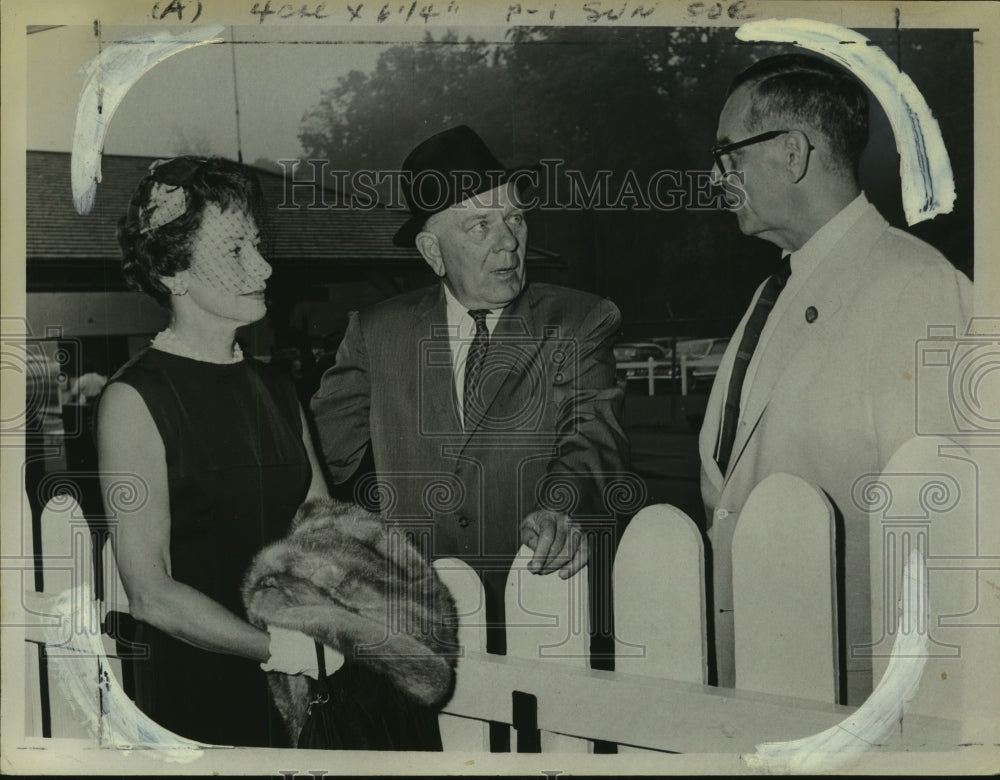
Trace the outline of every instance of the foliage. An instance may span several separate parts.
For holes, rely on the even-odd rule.
[[[597,27],[513,27],[502,40],[461,40],[453,33],[387,48],[370,74],[355,70],[337,80],[303,122],[299,140],[308,156],[329,159],[334,170],[396,170],[414,145],[438,131],[463,123],[475,128],[502,162],[512,165],[556,157],[590,183],[603,169],[612,199],[630,175],[643,185],[658,171],[707,171],[717,118],[731,77],[755,60],[782,51],[788,47],[740,44],[727,28]],[[652,336],[683,328],[678,319],[699,319],[704,335],[727,332],[742,313],[754,288],[772,268],[779,252],[771,244],[742,237],[730,215],[718,210],[693,210],[690,197],[676,209],[540,209],[531,215],[531,243],[560,253],[568,270],[555,280],[605,294],[620,304],[626,322]],[[913,42],[876,41],[927,80],[919,85],[933,105],[971,98],[971,49],[961,31],[914,34]],[[891,220],[898,209],[898,180],[884,116],[872,119],[880,134],[862,171],[862,184]],[[954,256],[963,254],[972,226],[950,214],[943,229],[926,228],[926,237]],[[972,124],[946,124],[946,138],[959,152]],[[958,165],[959,182],[971,196],[971,175]],[[962,224],[961,240],[949,229]]]
[[[655,170],[667,163],[686,163],[695,146],[704,164],[714,132],[714,123],[732,67],[720,60],[741,61],[727,30],[707,28],[513,28],[503,41],[460,40],[451,31],[436,41],[429,32],[421,43],[396,45],[383,52],[373,72],[352,71],[323,93],[320,103],[306,115],[299,138],[308,156],[329,158],[335,167],[384,169],[398,166],[414,143],[437,131],[463,122],[475,128],[502,159],[560,156],[583,171],[599,168]]]
[[[497,106],[510,105],[500,48],[487,43],[468,40],[460,42],[455,34],[449,32],[437,42],[428,32],[422,43],[395,46],[383,52],[372,74],[354,70],[338,80],[336,86],[324,91],[320,102],[305,118],[299,138],[308,157],[329,159],[333,168],[344,170],[372,169],[391,170],[398,167],[417,140],[456,124],[465,123],[475,127],[494,126],[501,113]]]

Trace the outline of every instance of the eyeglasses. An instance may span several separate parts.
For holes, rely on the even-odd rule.
[[[723,157],[738,149],[766,141],[793,131],[787,130],[774,130],[765,132],[740,141],[713,146],[711,152],[714,157],[720,173],[725,174],[726,168]],[[809,144],[809,150],[814,150],[813,146]]]

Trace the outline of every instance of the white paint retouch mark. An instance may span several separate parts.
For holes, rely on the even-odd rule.
[[[909,77],[900,71],[886,53],[857,32],[841,26],[805,19],[769,19],[745,23],[736,31],[736,37],[742,41],[789,43],[828,57],[850,71],[869,88],[884,110],[892,126],[899,155],[903,205],[907,223],[911,225],[952,211],[955,200],[955,185],[950,161],[939,126],[922,94]]]
[[[886,671],[871,695],[857,710],[838,724],[820,733],[794,741],[758,744],[756,753],[743,756],[743,760],[750,769],[768,773],[814,774],[836,772],[845,769],[867,751],[884,744],[894,730],[898,730],[908,704],[917,692],[929,651],[929,634],[928,627],[930,611],[926,565],[922,553],[914,548],[903,571],[901,602],[897,635]]]
[[[167,730],[139,710],[120,685],[111,667],[103,645],[97,602],[86,584],[73,587],[53,597],[46,605],[50,617],[56,617],[45,627],[48,667],[54,683],[50,688],[66,699],[81,723],[101,747],[124,750],[149,748],[148,754],[173,762],[189,762],[200,757],[207,745],[193,741]],[[95,678],[98,682],[99,697],[95,698]]]
[[[113,115],[129,90],[144,74],[168,57],[191,48],[209,43],[221,43],[223,39],[215,37],[223,30],[223,26],[210,26],[186,31],[181,35],[158,31],[127,39],[109,45],[80,69],[86,78],[78,104],[74,133],[71,164],[73,200],[77,212],[83,215],[89,214],[94,205],[97,184],[101,181],[101,159],[105,137]]]

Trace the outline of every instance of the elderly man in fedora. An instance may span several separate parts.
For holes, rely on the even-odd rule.
[[[594,557],[594,545],[612,538],[614,514],[603,499],[611,483],[625,476],[629,448],[622,424],[623,391],[616,383],[612,346],[621,322],[616,305],[592,294],[527,280],[525,263],[528,229],[519,189],[530,178],[531,169],[506,169],[471,128],[459,125],[433,136],[416,147],[404,162],[402,184],[411,216],[393,238],[397,246],[414,246],[440,280],[436,285],[404,294],[352,315],[334,366],[325,373],[312,404],[326,462],[336,484],[354,477],[369,453],[374,462],[375,477],[357,481],[356,499],[376,497],[387,521],[419,539],[429,557],[459,557],[478,572],[486,589],[487,642],[490,652],[504,653],[503,606],[505,582],[511,563],[523,543],[534,551],[528,570],[540,575],[572,576]]]

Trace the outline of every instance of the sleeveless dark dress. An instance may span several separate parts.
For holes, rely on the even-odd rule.
[[[251,359],[228,365],[207,363],[149,348],[125,365],[111,381],[130,384],[142,396],[163,439],[167,464],[171,519],[170,552],[173,578],[200,591],[245,619],[240,590],[242,579],[254,555],[266,545],[284,536],[309,487],[311,473],[302,438],[299,404],[292,382],[273,368]],[[255,660],[201,650],[139,621],[136,636],[136,645],[148,647],[148,657],[132,662],[136,705],[154,720],[181,736],[214,744],[249,746],[287,746],[284,725],[272,702],[265,675]]]

